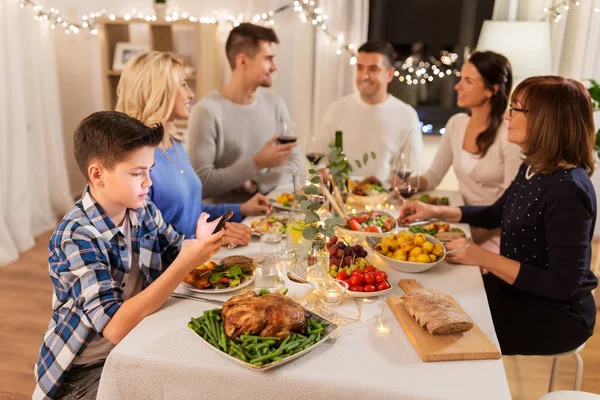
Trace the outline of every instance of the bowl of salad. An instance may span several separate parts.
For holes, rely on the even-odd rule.
[[[397,221],[393,216],[385,212],[379,211],[372,211],[368,212],[360,212],[352,214],[348,217],[344,226],[338,226],[337,229],[339,234],[341,235],[360,238],[368,236],[375,236],[382,237],[397,228]]]
[[[377,178],[371,176],[359,181],[351,180],[348,184],[349,193],[348,196],[348,202],[353,203],[359,206],[363,206],[380,204],[385,202],[389,195],[389,192]]]

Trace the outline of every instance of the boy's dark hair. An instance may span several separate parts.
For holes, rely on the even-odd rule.
[[[279,40],[273,29],[249,23],[242,23],[233,29],[232,29],[226,42],[226,55],[233,71],[235,68],[236,58],[238,54],[243,53],[253,58],[260,49],[260,41],[279,43]]]
[[[389,43],[385,41],[377,40],[370,40],[365,43],[359,47],[358,52],[361,53],[378,53],[384,56],[387,66],[389,67],[393,66],[396,59],[396,54],[393,46]]]
[[[148,127],[141,122],[123,113],[114,111],[101,111],[92,114],[80,122],[74,133],[74,155],[81,172],[88,178],[87,169],[91,162],[96,161],[108,169],[112,169],[116,164],[125,160],[132,151],[145,147],[157,147],[163,138],[164,131],[161,124],[154,127]]]

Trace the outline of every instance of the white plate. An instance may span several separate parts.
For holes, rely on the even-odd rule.
[[[262,234],[262,232],[255,231],[252,227],[252,223],[255,221],[261,221],[266,217],[264,216],[253,216],[245,218],[242,222],[242,224],[244,224],[250,228],[252,229],[252,235],[254,235],[260,237]],[[288,215],[284,213],[279,213],[275,212],[272,216],[280,218],[288,218],[289,220],[289,215]],[[282,238],[286,238],[287,234],[282,234]]]
[[[192,285],[186,282],[182,282],[178,285],[183,288],[192,291],[200,293],[211,294],[217,294],[231,292],[238,290],[247,286],[254,281],[254,275],[249,276],[251,277],[243,278],[240,285],[233,287],[220,289],[216,288],[206,289],[199,289]]]
[[[301,351],[278,361],[274,361],[265,365],[257,366],[234,357],[215,347],[191,329],[188,330],[203,342],[215,351],[242,366],[255,370],[264,371],[279,366],[302,356],[333,337],[338,328],[338,326],[331,321],[313,312],[307,310],[308,314],[313,318],[328,322],[328,326],[324,328],[322,337],[320,341]]]
[[[267,195],[271,203],[271,204],[274,208],[282,210],[288,211],[292,208],[289,206],[285,206],[281,204],[276,201],[276,197],[283,193],[291,193],[294,191],[292,190],[287,190],[289,191],[281,190],[274,190]]]
[[[375,246],[381,241],[381,238],[369,237],[366,239],[369,249],[375,254],[390,265],[390,267],[401,272],[414,273],[418,273],[426,271],[434,267],[444,260],[446,255],[446,250],[442,242],[430,235],[425,234],[426,239],[434,244],[439,244],[443,247],[443,252],[442,256],[432,263],[424,263],[401,261],[385,256],[375,250]]]
[[[386,278],[386,282],[391,286],[389,288],[382,291],[368,292],[360,292],[352,291],[348,290],[346,293],[350,296],[354,298],[367,298],[374,297],[385,294],[389,293],[393,289],[391,285],[387,279]]]

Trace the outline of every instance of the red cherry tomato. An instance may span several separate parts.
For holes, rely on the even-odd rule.
[[[351,230],[356,231],[362,231],[362,228],[359,222],[355,219],[350,219],[349,225]]]
[[[386,272],[380,270],[375,273],[376,282],[380,283],[384,281],[387,277],[387,273],[384,273]]]
[[[373,266],[372,265],[370,266],[365,267],[364,271],[365,273],[370,272],[376,273],[375,272],[378,270]]]
[[[363,223],[369,218],[365,215],[360,215],[362,216],[358,216],[354,217],[355,220],[360,223]]]
[[[359,292],[363,292],[363,287],[361,286],[350,286],[349,289],[351,291]]]
[[[364,278],[362,274],[356,274],[351,276],[350,281],[351,286],[359,286],[363,284],[364,280]]]
[[[369,226],[364,229],[365,232],[382,233],[382,231],[380,227],[376,226]]]
[[[384,281],[382,282],[377,284],[376,287],[376,291],[382,291],[387,289],[391,287],[387,282],[388,281]]]
[[[346,272],[345,271],[341,271],[337,274],[336,279],[345,281],[344,280],[348,279],[348,276]]]
[[[349,288],[350,286],[350,279],[347,279],[343,280],[348,286]]]
[[[372,285],[376,282],[375,274],[372,272],[368,272],[364,274],[364,278],[365,284]]]
[[[363,289],[365,293],[366,292],[372,292],[376,291],[376,287],[374,285],[368,284],[366,285],[365,285]]]
[[[350,276],[353,276],[357,274],[364,275],[364,271],[362,270],[355,270],[351,272]]]

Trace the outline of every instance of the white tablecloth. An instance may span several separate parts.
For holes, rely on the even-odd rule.
[[[111,352],[104,367],[97,399],[242,399],[246,400],[285,399],[331,400],[340,398],[372,400],[393,399],[510,399],[509,388],[501,359],[493,360],[425,363],[421,360],[400,325],[386,304],[382,317],[383,322],[389,328],[388,332],[379,332],[376,320],[351,323],[340,327],[338,337],[323,344],[311,352],[278,368],[263,372],[250,370],[236,364],[219,354],[186,326],[191,317],[199,317],[204,310],[218,307],[212,304],[182,299],[170,298],[160,310],[145,319]],[[390,269],[379,258],[374,266],[386,270],[393,287],[392,296],[404,293],[397,285],[398,280],[404,278],[416,279],[423,287],[436,288],[453,296],[494,344],[498,345],[479,269],[474,266],[451,265],[444,262],[423,274],[408,274]],[[258,242],[249,246],[232,250],[236,254],[256,254]],[[460,204],[455,194],[450,196],[452,204]],[[225,249],[220,256],[229,255]]]

